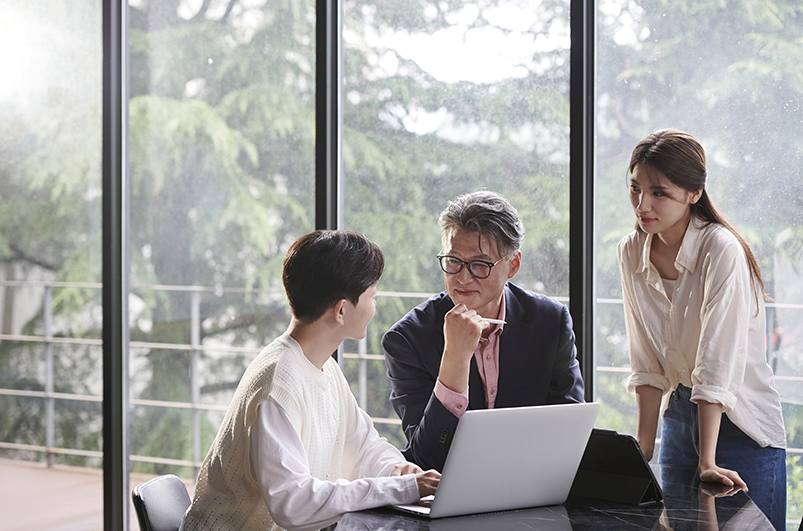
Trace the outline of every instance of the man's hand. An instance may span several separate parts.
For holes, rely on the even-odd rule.
[[[396,465],[391,472],[390,476],[398,476],[410,474],[415,474],[420,497],[430,495],[435,493],[441,477],[440,473],[433,469],[424,472],[420,467],[412,463],[407,463]]]
[[[435,494],[441,477],[440,473],[433,469],[416,473],[416,479],[420,497],[422,497]]]
[[[445,315],[444,324],[445,352],[469,360],[473,354],[479,342],[483,330],[489,326],[476,311],[468,309],[463,303],[456,306]]]
[[[454,392],[461,393],[467,390],[470,361],[476,349],[483,331],[489,326],[476,311],[468,309],[464,304],[459,304],[447,313],[444,320],[444,331],[445,345],[439,375],[440,382]]]
[[[403,464],[396,465],[391,472],[390,476],[398,476],[410,474],[416,474],[424,471],[417,465],[413,463],[407,462]]]

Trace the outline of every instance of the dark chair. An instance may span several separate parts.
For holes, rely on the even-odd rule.
[[[141,531],[178,531],[185,513],[191,502],[188,492],[184,483],[176,475],[162,475],[137,486],[133,489],[132,496]]]

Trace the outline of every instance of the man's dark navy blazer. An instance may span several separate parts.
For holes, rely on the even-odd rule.
[[[508,282],[505,287],[505,324],[500,338],[499,351],[499,374],[495,408],[584,402],[584,386],[576,356],[571,318],[565,305],[545,296],[524,290]],[[459,420],[441,404],[434,394],[444,346],[443,326],[445,314],[455,306],[447,293],[443,291],[410,311],[383,336],[382,343],[392,388],[390,400],[400,418],[408,442],[403,452],[406,458],[425,469],[442,469]],[[469,409],[483,409],[487,407],[482,381],[474,358],[472,356],[469,380]]]

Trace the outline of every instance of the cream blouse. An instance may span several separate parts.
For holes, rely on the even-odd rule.
[[[692,388],[691,401],[701,400],[721,404],[731,421],[761,446],[787,447],[779,395],[774,387],[774,375],[766,360],[765,306],[761,296],[756,297],[745,254],[739,242],[731,232],[719,224],[707,224],[693,217],[686,231],[675,264],[679,274],[671,294],[667,294],[658,271],[650,262],[650,251],[653,235],[635,231],[623,239],[618,246],[631,372],[626,385],[630,393],[643,384],[656,387],[665,393],[680,384]]]

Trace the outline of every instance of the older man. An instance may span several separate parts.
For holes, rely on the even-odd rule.
[[[521,245],[525,230],[517,212],[504,197],[494,192],[480,191],[456,197],[440,215],[443,249],[438,259],[444,272],[445,291],[431,298],[409,312],[386,333],[382,342],[392,387],[391,402],[399,416],[408,442],[404,451],[405,457],[424,468],[442,469],[459,419],[465,410],[583,402],[584,387],[577,360],[571,318],[565,306],[545,296],[525,290],[509,282],[521,267]]]

